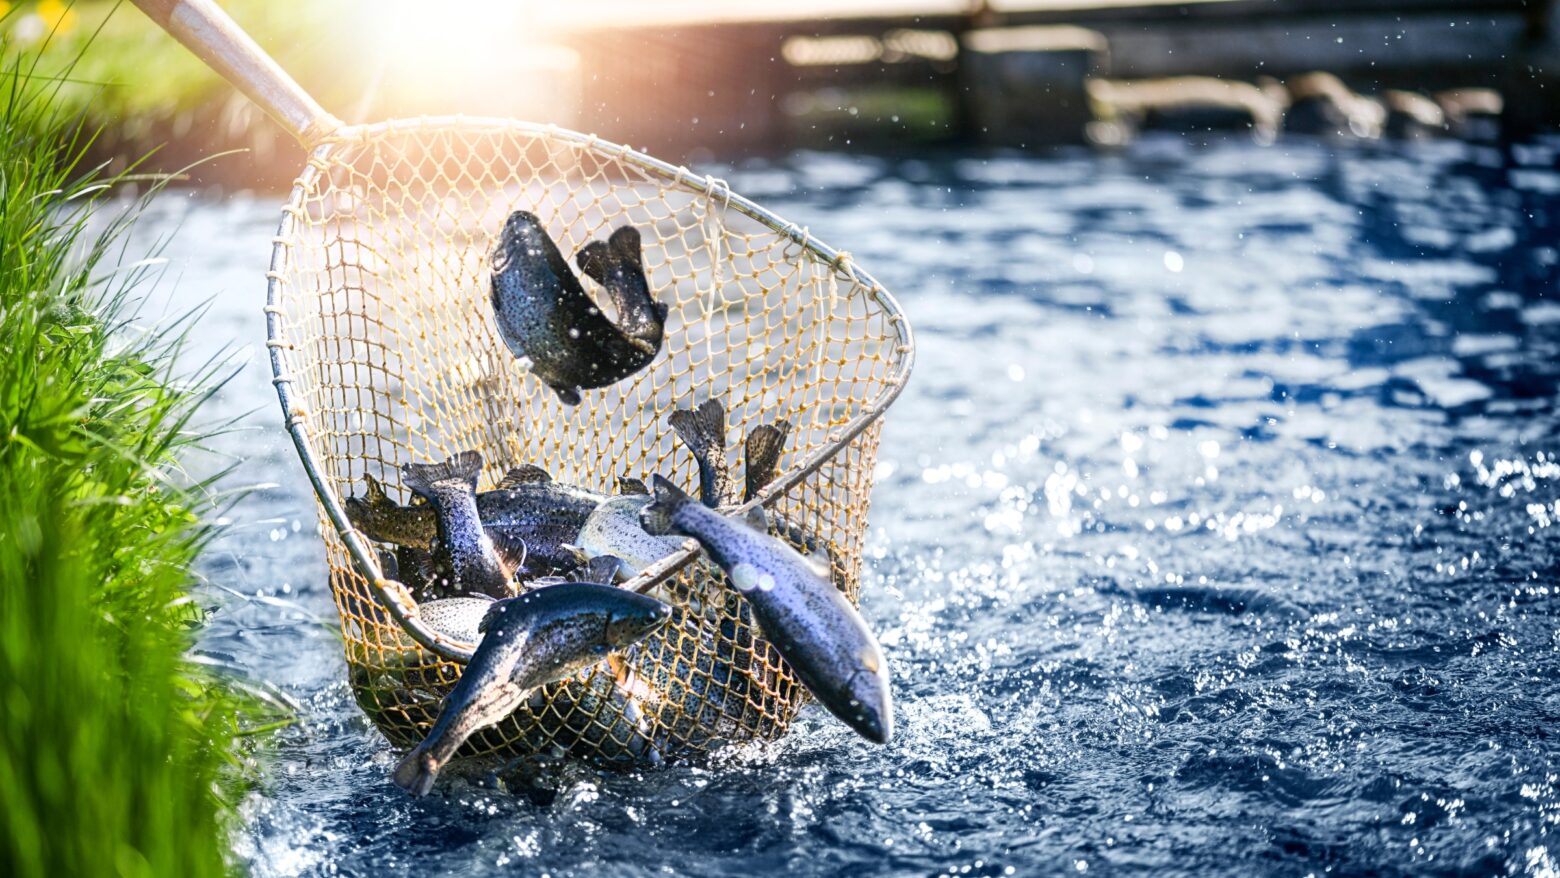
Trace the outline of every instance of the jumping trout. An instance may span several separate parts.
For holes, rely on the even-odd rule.
[[[518,210],[509,217],[491,253],[491,299],[501,337],[514,355],[530,359],[532,373],[552,389],[567,406],[581,402],[580,390],[608,386],[646,367],[660,350],[668,307],[652,298],[643,272],[640,236],[630,225],[615,230],[606,242],[591,242],[577,254],[581,268],[604,288],[618,312],[619,324],[612,323],[584,288],[536,215]]]
[[[641,512],[642,526],[650,534],[677,534],[695,537],[751,607],[761,629],[804,685],[824,707],[869,740],[885,744],[892,735],[892,709],[887,666],[879,645],[857,610],[830,581],[828,573],[782,541],[769,535],[761,508],[749,523],[729,518],[695,501],[665,478],[654,477],[654,501]]]
[[[426,738],[403,758],[393,773],[394,783],[418,797],[429,793],[441,769],[472,734],[503,719],[523,702],[531,689],[566,678],[604,659],[610,650],[626,648],[654,632],[669,620],[673,610],[660,601],[615,587],[581,583],[567,583],[544,588],[493,603],[479,627],[483,637]]]

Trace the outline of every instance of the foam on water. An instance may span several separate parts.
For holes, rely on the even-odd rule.
[[[616,874],[1027,874],[1062,871],[1229,873],[1551,871],[1560,857],[1560,725],[1560,442],[1555,403],[1560,367],[1556,143],[1536,143],[1509,154],[1457,144],[1339,150],[1312,144],[1187,146],[1158,140],[1120,155],[901,161],[810,154],[720,173],[748,194],[852,253],[900,296],[919,333],[919,367],[885,430],[865,572],[865,611],[889,652],[900,716],[895,744],[875,749],[813,706],[786,740],[729,752],[714,764],[612,776],[571,769],[556,795],[510,795],[477,776],[413,802],[388,783],[392,759],[347,692],[307,485],[280,430],[261,356],[261,271],[277,203],[167,196],[149,229],[182,227],[171,251],[180,301],[216,297],[200,338],[246,343],[252,360],[219,399],[213,417],[250,409],[252,431],[220,439],[250,480],[278,482],[242,503],[202,573],[234,591],[285,598],[292,608],[222,596],[206,644],[304,701],[303,723],[280,734],[270,778],[246,803],[238,855],[257,875],[481,873]]]

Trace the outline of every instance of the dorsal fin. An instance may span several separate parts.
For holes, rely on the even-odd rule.
[[[515,488],[525,484],[534,484],[551,482],[552,478],[547,471],[536,465],[527,463],[519,465],[509,470],[496,487],[501,490]]]
[[[523,539],[516,537],[512,537],[506,533],[490,530],[488,534],[506,576],[513,578],[516,572],[523,570],[527,554],[527,547]]]
[[[523,598],[509,598],[495,601],[485,612],[478,625],[477,632],[485,634],[511,602]]]
[[[381,482],[372,475],[365,474],[366,488],[365,496],[367,504],[372,508],[378,508],[387,505],[394,505],[390,499]]]
[[[597,583],[610,585],[616,583],[622,562],[616,555],[601,555],[591,559],[573,573],[570,577],[577,582]]]
[[[637,478],[626,476],[620,476],[617,481],[618,494],[626,496],[633,495],[647,495],[651,493],[645,482]]]
[[[769,526],[767,516],[761,505],[756,505],[743,514],[742,519],[745,523],[754,529],[762,533],[769,533]]]

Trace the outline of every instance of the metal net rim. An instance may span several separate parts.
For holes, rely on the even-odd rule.
[[[349,523],[340,497],[320,464],[308,424],[308,411],[294,395],[286,354],[293,346],[286,338],[284,297],[290,259],[305,201],[315,191],[335,152],[387,136],[458,131],[522,136],[559,143],[634,166],[669,186],[704,193],[801,247],[797,260],[811,256],[817,263],[846,274],[882,308],[898,337],[897,359],[878,396],[862,405],[859,414],[829,436],[829,441],[804,460],[786,469],[758,496],[738,508],[738,514],[773,503],[839,453],[882,416],[900,393],[914,366],[915,345],[912,327],[895,297],[872,276],[853,262],[849,253],[830,247],[801,226],[732,191],[724,181],[676,166],[622,144],[560,127],[503,118],[454,115],[405,118],[339,128],[314,144],[282,210],[266,275],[266,343],[275,387],[287,430],[320,504],[384,611],[419,645],[441,659],[460,664],[467,664],[475,648],[436,632],[420,618],[416,600],[401,582],[384,578],[376,553]],[[643,592],[651,589],[698,558],[698,546],[689,539],[684,548],[647,569],[622,587]]]

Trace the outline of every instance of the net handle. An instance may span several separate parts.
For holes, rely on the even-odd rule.
[[[271,116],[307,147],[311,147],[342,127],[342,122],[326,111],[293,79],[229,16],[211,0],[131,0],[135,5],[165,31]]]

